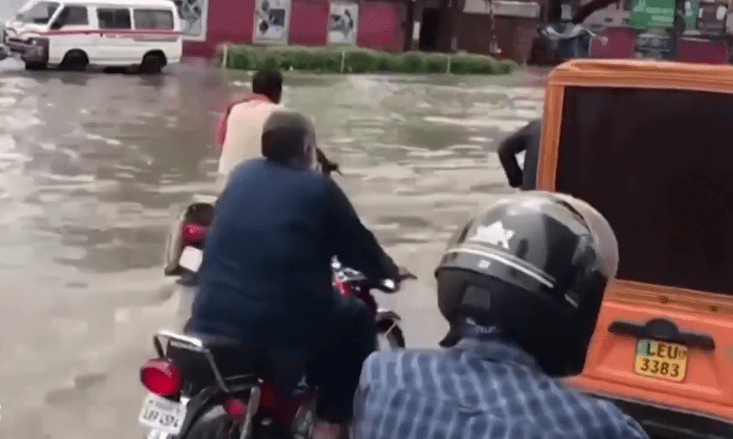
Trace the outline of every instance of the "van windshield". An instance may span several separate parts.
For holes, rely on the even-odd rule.
[[[59,2],[41,1],[34,4],[29,8],[20,11],[16,16],[16,20],[24,23],[47,24],[59,7]]]
[[[733,234],[730,229],[733,222],[733,150],[730,146],[733,132],[730,116],[733,112],[733,94],[675,90],[645,90],[617,88],[567,87],[565,93],[555,190],[574,195],[587,201],[607,217],[618,238],[620,260],[617,278],[624,280],[733,295]]]

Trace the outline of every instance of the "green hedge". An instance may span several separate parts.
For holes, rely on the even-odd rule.
[[[245,70],[293,70],[317,73],[398,73],[417,74],[440,73],[469,74],[508,74],[517,68],[517,64],[509,60],[497,60],[489,56],[470,54],[455,54],[451,55],[419,52],[393,53],[357,48],[312,48],[292,46],[229,46],[226,50],[227,58],[225,64],[227,68]]]

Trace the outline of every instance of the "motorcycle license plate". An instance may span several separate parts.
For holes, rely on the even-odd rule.
[[[197,273],[201,265],[203,257],[203,252],[195,247],[190,246],[186,246],[183,250],[179,259],[179,265],[184,268],[192,272]]]
[[[186,408],[183,404],[165,399],[153,394],[149,394],[144,402],[139,418],[139,423],[144,426],[167,433],[174,435],[179,433],[184,421],[186,413]]]

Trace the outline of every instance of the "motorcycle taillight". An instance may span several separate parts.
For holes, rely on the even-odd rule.
[[[348,283],[341,281],[334,281],[333,283],[333,287],[344,297],[348,298],[353,296],[353,292],[351,288]]]
[[[171,397],[177,395],[182,388],[182,378],[180,370],[174,363],[167,359],[151,359],[142,366],[140,370],[140,378],[142,383],[150,392],[163,397]]]
[[[224,402],[223,407],[227,415],[231,418],[237,420],[241,420],[246,418],[247,414],[247,403],[237,398],[229,398]]]
[[[201,243],[205,241],[206,236],[208,232],[208,227],[199,224],[193,223],[184,223],[181,228],[181,232],[184,244]]]

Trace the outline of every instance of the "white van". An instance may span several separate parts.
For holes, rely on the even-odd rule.
[[[89,64],[104,67],[135,67],[146,73],[158,73],[166,65],[180,62],[182,51],[182,40],[180,22],[175,4],[170,0],[29,0],[20,10],[15,18],[6,23],[2,41],[14,53],[20,56],[28,69],[43,69],[49,66],[58,66],[63,69],[84,70]]]

